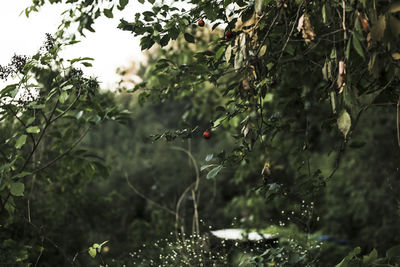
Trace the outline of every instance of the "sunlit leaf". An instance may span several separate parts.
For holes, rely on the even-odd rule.
[[[341,131],[345,138],[346,138],[347,135],[351,127],[351,118],[349,114],[346,110],[342,110],[342,111],[339,116],[337,120],[338,127],[340,131]]]
[[[21,135],[17,140],[15,146],[18,150],[19,149],[26,143],[27,135]]]
[[[258,57],[261,57],[265,55],[267,48],[267,46],[265,45],[263,45],[260,50],[258,54]]]
[[[208,173],[206,178],[209,179],[211,179],[215,177],[223,168],[223,167],[224,166],[220,165],[214,168]]]
[[[97,252],[95,248],[91,247],[88,249],[88,251],[89,255],[93,258],[96,256]]]
[[[59,100],[61,104],[65,103],[65,102],[68,97],[68,93],[65,91],[63,91],[60,95]]]
[[[40,132],[40,128],[37,126],[31,126],[27,128],[26,131],[28,133],[32,133],[36,134]]]

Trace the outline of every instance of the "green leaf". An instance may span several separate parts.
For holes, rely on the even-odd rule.
[[[84,57],[82,58],[78,57],[80,58],[75,58],[71,60],[69,60],[71,64],[76,63],[74,62],[85,61],[92,61],[95,59],[90,57]]]
[[[354,148],[360,148],[366,145],[366,142],[364,141],[352,141],[349,145],[349,147]]]
[[[187,42],[191,43],[195,43],[194,37],[190,34],[188,33],[184,33],[184,37]]]
[[[16,196],[23,196],[24,191],[25,187],[24,189],[24,184],[20,182],[15,182],[10,184],[10,191],[11,195]]]
[[[211,179],[215,177],[223,168],[223,167],[224,166],[220,165],[214,168],[208,173],[206,178],[209,179]]]
[[[169,35],[167,34],[165,35],[161,38],[160,43],[161,46],[165,46],[169,43],[170,39]]]
[[[0,93],[5,96],[6,95],[10,95],[8,96],[14,97],[18,91],[17,86],[20,84],[12,84],[5,87],[6,88],[1,89]]]
[[[373,249],[370,253],[369,255],[364,255],[363,258],[363,264],[370,264],[374,263],[375,260],[377,260],[378,256],[377,250],[375,249]]]
[[[216,20],[218,16],[218,15],[217,11],[218,12],[216,8],[214,8],[214,6],[210,4],[209,4],[204,7],[204,11],[208,19],[212,20],[210,21],[214,21]]]
[[[358,36],[354,31],[353,33],[353,39],[352,37],[353,41],[353,46],[359,55],[364,59],[365,59],[365,55],[359,39]]]
[[[330,59],[333,61],[335,61],[337,58],[337,53],[336,48],[332,48],[330,55]]]
[[[253,15],[254,11],[253,7],[248,7],[247,10],[246,8],[242,14],[241,18],[243,23],[249,20]]]
[[[109,242],[108,240],[103,242],[99,245],[100,248],[104,245]]]
[[[346,110],[342,110],[342,111],[339,116],[337,120],[338,127],[340,131],[341,131],[345,138],[346,138],[347,135],[350,129],[351,125],[351,118],[349,114]]]
[[[387,249],[386,256],[388,259],[392,259],[398,257],[400,257],[400,245],[398,245],[393,247],[388,250]]]
[[[96,256],[97,252],[95,248],[91,247],[90,247],[88,251],[89,255],[93,258]]]
[[[202,171],[208,168],[215,166],[215,164],[211,164],[207,165],[204,165],[200,167],[200,171]]]
[[[325,3],[322,7],[322,15],[323,23],[326,24],[327,20],[326,7]]]
[[[105,9],[103,10],[104,14],[107,18],[113,18],[113,12],[112,11],[113,7],[109,9]]]
[[[215,59],[218,60],[221,58],[225,51],[226,47],[227,46],[221,46],[216,53]]]
[[[143,50],[148,49],[152,47],[155,42],[154,41],[150,36],[146,36],[142,38],[140,43],[142,51]]]
[[[20,173],[13,176],[12,179],[16,179],[25,177],[26,176],[30,175],[33,173],[24,171]]]
[[[91,63],[87,62],[82,62],[81,64],[85,66],[86,67],[92,67],[93,65]]]
[[[60,96],[59,99],[60,103],[63,104],[66,100],[68,97],[68,93],[64,91],[63,91]]]
[[[359,247],[357,247],[352,251],[338,264],[334,267],[348,267],[353,266],[355,265],[350,265],[352,260],[361,252],[361,248]],[[358,266],[357,264],[356,266]]]
[[[212,160],[213,158],[213,154],[208,154],[205,159],[207,162]]]
[[[40,128],[37,126],[31,126],[27,128],[26,131],[28,133],[32,133],[36,134],[40,132]]]
[[[351,39],[350,37],[347,43],[345,54],[346,59],[348,60],[350,58],[351,44]]]
[[[129,2],[129,0],[119,0],[119,5],[120,7],[119,8],[120,10],[124,9]]]
[[[15,146],[18,150],[19,149],[26,143],[27,135],[21,135],[17,140]]]

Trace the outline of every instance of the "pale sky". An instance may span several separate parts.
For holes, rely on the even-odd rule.
[[[124,11],[117,13],[114,7],[114,18],[110,19],[103,17],[99,18],[95,24],[95,33],[84,31],[86,38],[82,39],[82,42],[69,47],[63,53],[63,57],[67,58],[84,57],[90,57],[94,58],[93,67],[84,70],[85,74],[96,76],[102,83],[102,88],[115,88],[115,83],[119,81],[119,77],[116,73],[117,68],[123,66],[128,66],[131,61],[142,62],[146,59],[140,51],[139,40],[128,32],[122,31],[116,28],[119,23],[119,19],[123,17],[127,20],[133,20],[135,12],[140,12],[146,10],[145,6],[135,1],[131,1]],[[67,7],[63,5],[47,5],[37,13],[33,12],[28,19],[24,14],[19,16],[19,15],[24,8],[30,6],[31,0],[3,0],[2,7],[0,10],[0,31],[0,65],[7,65],[14,53],[30,56],[36,53],[45,40],[45,33],[54,33],[62,18],[60,14]],[[0,90],[6,85],[0,81]]]

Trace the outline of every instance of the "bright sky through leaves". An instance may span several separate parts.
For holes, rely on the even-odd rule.
[[[82,42],[69,48],[62,53],[65,58],[86,57],[96,58],[93,67],[85,70],[86,74],[98,77],[102,88],[113,88],[120,78],[116,73],[116,69],[121,66],[127,66],[133,61],[143,61],[144,57],[140,50],[139,43],[140,41],[127,32],[116,30],[120,17],[129,18],[127,10],[133,10],[140,12],[145,6],[135,2],[135,7],[127,8],[125,12],[117,13],[116,11],[113,19],[99,18],[95,25],[96,33],[85,32],[87,38],[82,38]],[[31,0],[19,0],[17,1],[6,1],[0,10],[0,21],[2,26],[0,30],[1,49],[0,50],[0,65],[7,65],[14,53],[19,54],[32,55],[38,50],[45,40],[45,33],[54,33],[62,18],[61,13],[65,10],[66,5],[47,5],[37,13],[33,12],[28,19],[24,14],[20,15],[23,10],[31,4]],[[0,88],[4,88],[4,83],[0,82]]]

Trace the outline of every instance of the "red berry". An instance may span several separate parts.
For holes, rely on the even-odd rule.
[[[203,19],[200,19],[198,22],[198,26],[202,27],[206,24],[205,23]]]
[[[234,33],[232,31],[228,30],[225,32],[225,40],[228,41],[234,36]]]
[[[211,136],[211,132],[209,131],[205,131],[203,132],[203,136],[205,139],[209,139]]]

